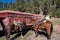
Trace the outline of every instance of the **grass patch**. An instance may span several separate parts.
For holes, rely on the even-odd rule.
[[[5,37],[0,37],[0,40],[5,40]]]

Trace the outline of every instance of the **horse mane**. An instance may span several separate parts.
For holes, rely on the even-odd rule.
[[[46,23],[53,23],[51,21],[47,20],[46,19]]]

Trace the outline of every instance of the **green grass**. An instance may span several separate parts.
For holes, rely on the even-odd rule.
[[[4,40],[5,38],[4,37],[0,37],[0,40]]]

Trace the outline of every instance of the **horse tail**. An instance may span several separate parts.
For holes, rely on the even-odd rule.
[[[50,27],[51,30],[51,34],[53,31],[53,24],[51,22],[51,29]]]

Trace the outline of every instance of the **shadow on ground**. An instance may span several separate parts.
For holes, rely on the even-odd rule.
[[[46,32],[42,32],[38,31],[39,35],[43,35],[47,38],[48,38],[48,34]]]
[[[6,36],[5,35],[5,31],[1,30],[0,31],[0,37]],[[12,32],[11,35],[15,34],[17,32]]]
[[[31,31],[30,27],[29,29],[26,29],[22,31],[22,35],[24,36],[30,29]],[[21,33],[17,34],[12,38],[10,39],[13,40],[21,36]]]
[[[38,31],[39,35],[43,35],[48,38],[48,37],[47,33]],[[17,38],[21,36],[20,32],[19,34],[17,34],[12,38],[11,39],[11,40],[15,40]],[[26,29],[22,31],[22,35],[24,36],[29,30],[32,30],[30,29]],[[0,35],[1,33],[0,37],[1,37],[5,36],[4,31],[1,31],[0,29]],[[10,34],[12,35],[16,33],[17,32],[13,32],[13,33]]]
[[[0,30],[0,37],[3,37],[5,35],[4,31]]]

